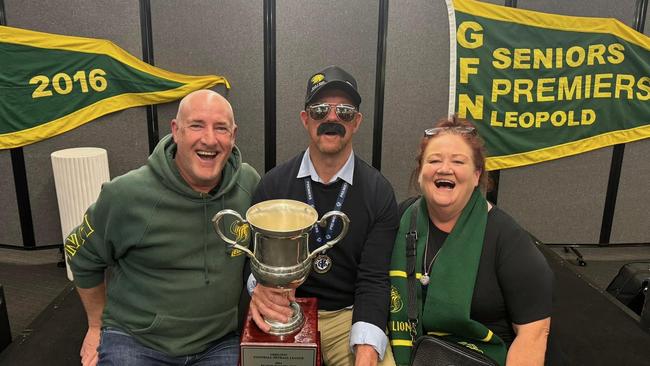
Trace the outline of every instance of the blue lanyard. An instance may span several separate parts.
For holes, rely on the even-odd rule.
[[[333,232],[337,217],[333,217],[330,221],[324,238],[318,224],[314,225],[313,229],[316,241],[319,245],[319,247],[323,245],[325,240],[331,240]],[[349,185],[347,182],[343,182],[343,184],[338,194],[334,210],[340,211],[348,190]],[[315,209],[315,202],[311,185],[311,181],[310,177],[304,178],[305,189],[307,197],[307,203]]]

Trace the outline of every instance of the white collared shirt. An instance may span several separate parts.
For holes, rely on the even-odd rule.
[[[331,184],[335,182],[339,179],[341,179],[351,185],[353,185],[354,161],[354,153],[352,150],[346,162],[343,166],[332,178],[329,183],[324,183],[323,181],[316,171],[310,158],[309,149],[308,147],[303,156],[299,171],[296,178],[303,178],[309,176],[312,181],[327,184]]]

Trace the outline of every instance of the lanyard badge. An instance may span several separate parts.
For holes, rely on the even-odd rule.
[[[328,225],[324,236],[318,225],[314,225],[313,229],[315,240],[318,244],[318,247],[322,246],[327,241],[332,240],[333,232],[336,222],[337,217],[333,217]],[[333,264],[332,259],[323,250],[313,261],[313,270],[317,273],[322,274],[328,272],[331,268]],[[346,196],[349,186],[348,182],[344,182],[338,194],[334,210],[340,211]],[[315,202],[311,185],[311,181],[309,177],[305,177],[304,181],[307,198],[307,203],[311,206],[315,208]]]

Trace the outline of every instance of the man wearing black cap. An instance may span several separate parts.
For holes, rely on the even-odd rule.
[[[336,209],[344,212],[350,218],[350,228],[344,239],[333,247],[315,258],[311,273],[305,282],[288,299],[285,292],[257,285],[253,290],[250,308],[256,324],[267,332],[270,326],[264,322],[263,317],[286,322],[292,313],[289,303],[295,296],[318,298],[319,322],[324,363],[328,365],[374,365],[383,358],[382,364],[394,364],[385,333],[389,309],[390,287],[388,271],[392,248],[398,225],[397,207],[392,187],[381,174],[353,153],[352,140],[362,121],[362,114],[358,111],[361,101],[355,78],[338,66],[330,66],[310,77],[308,81],[305,105],[300,117],[310,139],[307,150],[267,173],[258,186],[253,198],[253,203],[274,199],[287,198],[305,202],[315,207],[320,217],[326,212]],[[314,229],[310,234],[310,251],[315,250],[328,240],[338,235],[341,229],[340,220],[324,228]]]

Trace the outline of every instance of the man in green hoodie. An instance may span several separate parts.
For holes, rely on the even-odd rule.
[[[226,244],[214,233],[210,218],[224,208],[232,209],[243,215],[250,205],[252,193],[261,177],[252,167],[242,161],[240,151],[235,145],[237,130],[231,106],[225,98],[210,90],[201,90],[188,94],[180,103],[177,116],[171,122],[172,133],[161,140],[144,166],[104,184],[98,199],[87,211],[80,226],[75,229],[66,240],[66,252],[78,291],[87,313],[88,329],[80,354],[83,365],[107,364],[114,365],[236,365],[238,359],[237,308],[242,286],[243,254],[226,250]],[[245,232],[234,233],[231,223],[226,222],[222,230],[245,236]],[[109,277],[103,276],[107,267],[111,269]]]

